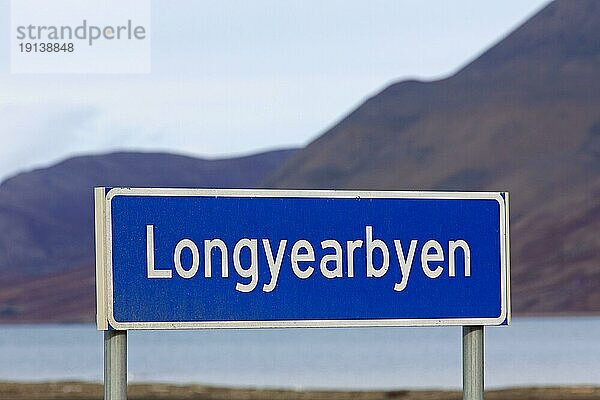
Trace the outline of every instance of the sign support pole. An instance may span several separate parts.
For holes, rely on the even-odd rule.
[[[463,326],[463,400],[484,400],[484,326]]]
[[[108,330],[104,332],[104,400],[127,400],[127,331]]]

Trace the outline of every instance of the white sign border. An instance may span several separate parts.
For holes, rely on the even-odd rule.
[[[99,330],[113,329],[118,330],[165,329],[204,329],[227,328],[311,328],[415,326],[452,326],[479,325],[490,326],[510,323],[510,269],[508,223],[508,192],[454,192],[420,191],[357,191],[335,190],[282,190],[260,189],[194,189],[172,188],[111,188],[107,193],[105,188],[95,188],[96,259],[97,317],[97,326]],[[501,314],[494,318],[401,319],[339,320],[288,320],[266,321],[193,321],[171,322],[117,322],[114,317],[112,255],[112,237],[111,200],[118,196],[246,197],[254,197],[337,198],[380,198],[417,199],[496,200],[500,207],[499,219],[500,235],[501,279]]]

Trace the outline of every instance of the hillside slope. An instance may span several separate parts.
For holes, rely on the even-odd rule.
[[[273,187],[438,190],[507,190],[511,192],[512,218],[513,302],[516,313],[539,313],[600,312],[600,234],[600,117],[600,2],[593,0],[561,0],[552,3],[496,45],[451,77],[433,82],[406,81],[394,84],[368,100],[335,126],[293,157],[264,183]]]
[[[244,157],[218,160],[207,160],[162,153],[119,153],[71,158],[51,167],[20,174],[0,184],[0,298],[0,322],[91,320],[94,314],[94,278],[93,186],[102,186],[241,188],[254,187],[288,158],[295,150],[281,150]]]

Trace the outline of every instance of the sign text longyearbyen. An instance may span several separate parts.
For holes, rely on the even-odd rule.
[[[474,192],[382,192],[245,190],[96,188],[97,283],[98,329],[161,329],[227,327],[492,325],[507,324],[510,317],[508,237],[508,195],[504,193]]]

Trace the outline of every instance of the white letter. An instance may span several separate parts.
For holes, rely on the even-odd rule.
[[[269,269],[271,274],[271,280],[268,284],[263,285],[263,292],[270,292],[274,290],[276,286],[283,258],[287,240],[281,240],[278,248],[276,257],[274,260],[269,239],[264,239],[262,240],[265,250],[265,254],[267,258],[268,264]]]
[[[322,249],[328,248],[332,248],[335,250],[335,254],[324,255],[320,262],[320,269],[324,277],[329,278],[343,277],[342,264],[342,249],[340,244],[335,240],[326,240],[321,242]],[[331,261],[335,262],[335,267],[332,271],[327,268],[327,263]]]
[[[298,262],[304,261],[309,262],[315,262],[314,250],[310,242],[303,240],[298,240],[293,246],[291,256],[291,263],[293,271],[300,279],[306,279],[310,277],[314,270],[313,266],[308,266],[305,270],[301,270],[298,265]],[[299,253],[300,249],[306,249],[306,253]]]
[[[358,248],[361,248],[363,244],[363,240],[356,240],[354,241],[347,241],[347,245],[348,271],[348,277],[354,277],[354,250]]]
[[[443,270],[442,266],[437,266],[435,270],[431,270],[428,265],[428,261],[443,261],[444,259],[443,250],[439,242],[434,240],[430,240],[425,243],[421,253],[421,260],[422,268],[425,274],[430,278],[436,278],[440,276]],[[435,249],[435,253],[431,254],[428,253],[431,248]]]
[[[178,274],[183,278],[188,279],[194,277],[197,272],[200,261],[200,258],[198,249],[194,242],[189,239],[181,239],[176,246],[174,253],[174,258],[175,268]],[[181,263],[181,254],[184,248],[189,248],[192,253],[192,265],[188,271],[184,269]]]
[[[238,283],[236,285],[236,290],[247,293],[252,291],[257,286],[258,280],[258,262],[257,239],[251,239],[243,238],[238,241],[235,246],[233,256],[233,260],[236,271],[243,278],[251,278],[250,282],[246,284]],[[240,254],[243,247],[247,247],[250,251],[251,257],[251,262],[249,267],[245,269],[241,266]]]
[[[154,247],[154,225],[146,225],[147,241],[147,278],[172,278],[172,270],[155,270]]]
[[[386,244],[381,240],[377,239],[373,240],[372,227],[370,226],[366,226],[366,243],[367,277],[382,277],[387,272],[389,265],[389,251]],[[382,253],[382,258],[383,258],[381,267],[377,270],[373,265],[373,250],[378,247]]]
[[[458,240],[456,241],[449,241],[449,277],[455,277],[455,251],[458,247],[462,248],[464,255],[464,273],[465,277],[470,277],[470,250],[469,246],[466,241],[462,240]]]
[[[223,278],[228,278],[228,250],[226,244],[220,239],[215,239],[211,240],[204,240],[205,272],[205,277],[210,279],[212,268],[212,249],[216,247],[220,250],[221,254],[221,274]]]
[[[394,243],[399,264],[401,272],[401,282],[394,285],[394,291],[402,291],[406,288],[411,270],[415,252],[418,240],[411,240],[407,257],[405,257],[403,252],[402,245],[400,240],[394,240]]]

